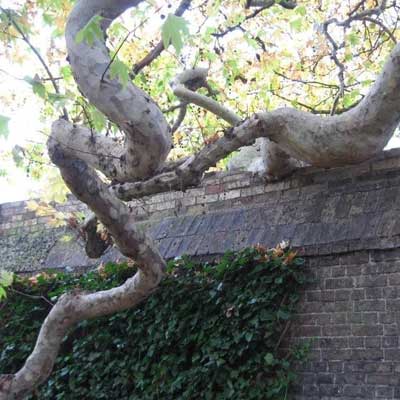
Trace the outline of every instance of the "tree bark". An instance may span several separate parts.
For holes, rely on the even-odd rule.
[[[171,84],[174,94],[186,103],[192,103],[209,111],[221,118],[233,126],[239,125],[243,120],[231,110],[223,106],[213,99],[195,92],[193,88],[205,86],[208,69],[202,68],[194,68],[196,69],[187,70],[182,73],[177,75]],[[282,178],[288,175],[292,172],[299,166],[299,162],[293,159],[280,148],[277,144],[273,143],[267,138],[260,138],[261,144],[261,152],[264,170],[263,172],[267,180],[274,180]],[[208,167],[215,165],[218,159]]]
[[[76,35],[94,16],[99,15],[103,18],[101,27],[105,32],[113,20],[130,7],[138,5],[142,0],[82,0],[77,2],[70,15],[66,27],[66,41],[69,61],[76,81],[82,93],[101,111],[125,133],[125,141],[123,147],[117,151],[121,156],[115,172],[113,168],[111,177],[121,181],[130,181],[150,177],[153,173],[161,168],[171,148],[171,140],[170,129],[161,111],[155,102],[144,92],[130,82],[124,87],[117,79],[111,79],[109,69],[111,60],[104,40],[95,40],[92,46],[84,41],[76,43]],[[97,140],[99,146],[104,147],[109,143],[101,135]],[[91,147],[90,143],[85,143],[82,151]]]
[[[400,44],[396,44],[388,58],[381,73],[368,93],[357,106],[339,115],[323,117],[287,107],[268,112],[262,112],[226,131],[225,135],[214,143],[205,147],[197,154],[172,171],[157,175],[145,181],[114,185],[113,189],[118,197],[126,201],[139,197],[158,193],[167,190],[182,190],[198,183],[202,174],[219,160],[242,146],[250,145],[259,137],[265,137],[275,144],[289,156],[299,161],[315,166],[328,168],[360,163],[372,158],[381,152],[392,136],[400,121]]]
[[[88,205],[95,213],[110,233],[122,254],[138,262],[138,272],[121,286],[109,290],[92,293],[87,293],[76,291],[62,295],[48,315],[41,328],[34,349],[22,368],[14,375],[1,376],[0,383],[0,400],[22,399],[41,383],[47,379],[51,372],[62,340],[72,326],[82,320],[111,314],[137,305],[156,289],[163,276],[165,268],[165,262],[150,238],[136,228],[134,219],[128,207],[109,192],[108,188],[84,161],[68,158],[64,153],[61,145],[51,137],[48,146],[52,160],[59,168],[64,180],[75,196]]]

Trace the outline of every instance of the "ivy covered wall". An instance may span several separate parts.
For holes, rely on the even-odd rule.
[[[158,243],[163,254],[168,258],[186,254],[204,258],[216,258],[229,249],[236,250],[259,243],[267,247],[273,247],[283,239],[290,240],[291,244],[305,259],[309,275],[316,279],[304,289],[297,311],[296,320],[291,326],[290,343],[302,342],[312,339],[310,361],[299,369],[300,378],[294,389],[297,400],[400,399],[400,321],[399,317],[400,289],[400,150],[392,150],[383,154],[379,159],[359,165],[327,170],[304,168],[287,180],[267,185],[248,173],[209,175],[200,187],[183,192],[169,192],[133,203],[132,212]],[[24,210],[24,204],[2,204],[0,226],[0,253],[5,267],[22,272],[33,272],[48,267],[72,270],[76,268],[96,265],[100,261],[86,259],[78,239],[65,240],[64,234],[75,235],[69,231],[49,229],[42,220]],[[118,259],[118,254],[110,252],[106,257]],[[78,205],[73,202],[64,206],[73,209]],[[33,231],[39,232],[34,240]]]

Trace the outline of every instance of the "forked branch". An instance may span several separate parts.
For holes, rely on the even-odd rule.
[[[88,205],[112,235],[122,254],[135,260],[138,266],[138,272],[121,286],[109,290],[92,293],[86,293],[78,290],[61,296],[50,312],[42,326],[33,351],[26,361],[23,367],[14,375],[0,376],[0,400],[22,399],[47,378],[51,372],[62,340],[72,326],[82,320],[111,314],[134,306],[142,301],[155,290],[163,276],[165,268],[165,262],[149,237],[135,228],[135,222],[127,206],[110,193],[107,187],[99,178],[83,161],[66,157],[59,143],[50,138],[48,146],[51,159],[59,168],[64,180],[76,197]],[[53,129],[58,129],[56,124]]]
[[[207,169],[215,165],[217,161],[239,148],[250,144],[260,137],[265,137],[278,145],[285,153],[298,160],[315,166],[330,167],[359,163],[369,159],[380,153],[392,136],[400,121],[400,44],[397,44],[388,58],[383,70],[368,93],[357,106],[339,115],[328,117],[323,117],[290,108],[284,108],[258,114],[228,130],[222,138],[204,148],[197,154],[174,170],[164,174],[157,175],[148,180],[140,182],[115,185],[113,188],[117,196],[124,200],[129,200],[134,198],[157,193],[166,190],[181,190],[196,184]]]

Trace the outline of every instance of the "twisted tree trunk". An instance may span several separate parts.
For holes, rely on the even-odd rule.
[[[75,126],[62,119],[54,122],[48,148],[52,161],[58,166],[65,182],[78,199],[87,204],[110,233],[123,255],[138,261],[139,269],[137,274],[120,287],[97,293],[72,292],[61,297],[44,322],[33,351],[22,368],[14,375],[0,376],[0,400],[21,399],[49,376],[62,339],[69,329],[80,320],[113,313],[136,305],[154,291],[162,278],[165,264],[157,249],[149,238],[135,228],[135,220],[123,201],[167,190],[184,188],[198,183],[203,173],[220,159],[242,146],[251,144],[259,137],[267,138],[265,154],[269,175],[279,176],[290,172],[297,160],[321,167],[330,167],[362,162],[379,153],[390,139],[400,120],[400,44],[395,47],[382,72],[369,93],[358,106],[343,114],[325,118],[289,108],[255,114],[243,122],[232,112],[216,102],[196,93],[188,87],[186,78],[196,72],[192,71],[180,76],[173,86],[175,93],[185,101],[198,104],[226,120],[232,125],[219,140],[205,147],[198,153],[164,172],[163,166],[171,146],[170,129],[156,103],[145,93],[130,82],[125,87],[109,75],[110,56],[103,40],[96,40],[92,46],[75,40],[76,34],[96,15],[101,15],[104,32],[113,20],[128,8],[139,4],[141,0],[78,0],[70,16],[66,31],[68,54],[74,76],[82,93],[125,133],[124,143],[120,144],[107,137],[92,134],[87,128]],[[110,187],[99,176],[95,170],[101,171],[108,179],[120,182]],[[281,2],[289,8],[292,2]]]
[[[142,0],[88,0],[78,2],[70,14],[66,28],[66,41],[69,61],[71,65],[74,77],[82,93],[87,97],[89,101],[101,111],[125,133],[125,141],[123,147],[118,150],[116,144],[112,145],[113,153],[118,152],[119,160],[111,170],[104,164],[109,162],[108,158],[94,162],[93,167],[98,168],[108,176],[122,182],[149,177],[163,165],[171,147],[170,129],[164,117],[156,103],[144,92],[130,82],[125,87],[116,79],[111,79],[109,71],[110,61],[110,54],[103,40],[97,40],[91,45],[84,41],[76,43],[76,35],[94,16],[98,15],[102,17],[101,27],[105,32],[113,20],[130,7],[138,5]],[[88,134],[82,135],[82,130],[78,149],[92,153],[94,149]],[[55,129],[55,134],[60,135],[60,139],[70,137],[74,131],[71,125],[63,134]],[[93,138],[103,148],[110,145],[107,139],[98,135]],[[81,153],[77,157],[89,163],[93,161]]]

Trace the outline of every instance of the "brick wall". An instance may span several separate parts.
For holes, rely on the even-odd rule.
[[[359,251],[338,256],[313,257],[308,260],[308,268],[316,278],[315,283],[309,286],[303,295],[296,320],[290,334],[291,342],[297,343],[312,340],[311,361],[299,367],[300,375],[298,384],[295,389],[296,400],[338,399],[342,400],[381,399],[400,399],[400,349],[399,345],[400,319],[400,250],[385,250]]]
[[[258,243],[271,247],[285,238],[306,258],[306,267],[316,280],[304,290],[296,321],[291,325],[290,343],[312,340],[312,347],[309,362],[299,368],[299,380],[294,390],[297,400],[310,399],[352,400],[361,399],[400,399],[400,220],[398,216],[400,205],[400,149],[384,153],[376,160],[356,166],[326,170],[307,168],[298,171],[290,178],[278,183],[266,184],[248,173],[207,175],[201,186],[183,192],[175,191],[161,194],[130,203],[139,223],[154,237],[164,257],[171,258],[184,254],[212,259],[229,249],[238,249]],[[48,267],[71,269],[96,265],[99,261],[87,259],[83,254],[82,245],[68,229],[51,229],[45,224],[47,220],[24,210],[24,203],[0,205],[0,254],[4,267],[21,272],[32,272]],[[72,201],[62,207],[70,211],[82,205]],[[119,255],[112,249],[105,257],[114,258]],[[74,240],[64,240],[67,234]]]

